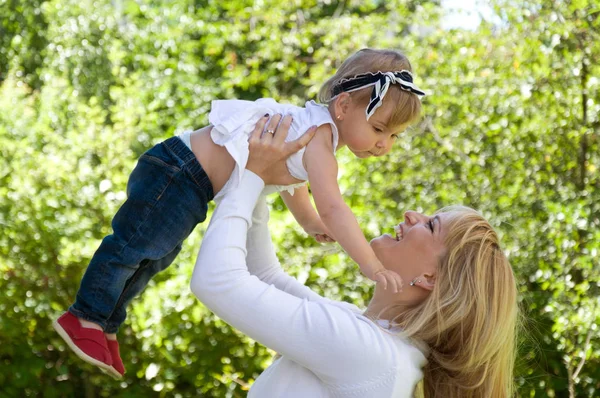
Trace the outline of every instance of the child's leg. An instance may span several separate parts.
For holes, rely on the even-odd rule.
[[[127,282],[120,298],[113,313],[106,323],[105,334],[107,341],[109,351],[110,350],[113,362],[113,368],[122,375],[126,372],[122,361],[116,334],[120,325],[126,320],[126,309],[130,302],[135,297],[144,289],[151,278],[159,272],[167,268],[173,261],[181,250],[181,243],[171,253],[159,260],[144,260],[134,274]]]
[[[141,157],[128,182],[128,198],[115,216],[112,223],[114,233],[106,237],[93,257],[81,283],[76,301],[68,310],[79,318],[98,324],[106,331],[107,322],[115,310],[128,282],[140,268],[140,266],[152,261],[162,260],[175,250],[194,228],[196,224],[205,220],[208,201],[212,200],[212,187],[192,152],[177,138],[172,138],[150,150]],[[148,278],[141,278],[147,282]]]
[[[116,309],[141,290],[152,276],[170,264],[180,249],[181,243],[191,232],[196,224],[205,220],[208,202],[213,198],[212,187],[208,178],[192,152],[177,138],[172,138],[151,149],[141,157],[128,182],[128,198],[115,216],[112,223],[114,233],[105,238],[94,255],[83,278],[75,303],[69,308],[69,312],[81,320],[87,320],[100,326],[105,330],[113,313],[122,314],[117,321],[110,322],[110,328],[115,330],[125,317],[124,309]],[[70,345],[79,347],[79,343],[88,329],[72,331],[68,329],[78,327],[72,323],[62,325],[59,318],[57,329]],[[97,344],[102,352],[107,347],[103,337]],[[127,286],[132,287],[130,296],[122,296]]]
[[[134,274],[127,282],[121,296],[118,301],[114,311],[111,315],[107,322],[104,331],[107,334],[116,334],[120,325],[126,320],[126,309],[131,300],[135,297],[144,289],[151,278],[161,271],[167,268],[173,261],[179,253],[182,247],[180,243],[173,251],[161,259],[155,260],[144,260]]]

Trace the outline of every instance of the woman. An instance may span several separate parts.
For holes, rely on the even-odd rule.
[[[324,299],[282,271],[275,254],[267,227],[268,213],[264,199],[259,197],[264,184],[287,184],[290,177],[282,159],[290,155],[293,143],[284,144],[287,131],[261,135],[265,122],[258,124],[250,141],[250,158],[240,186],[226,195],[216,209],[204,238],[191,282],[193,293],[220,317],[252,338],[282,355],[256,381],[250,390],[249,397],[362,397],[375,398],[423,396],[428,397],[508,397],[512,395],[512,375],[514,359],[517,311],[517,293],[512,268],[500,248],[497,235],[489,224],[479,213],[464,207],[448,208],[431,217],[411,211],[405,213],[405,221],[396,227],[396,237],[386,234],[371,241],[371,246],[385,267],[398,273],[407,283],[399,294],[377,285],[367,310],[361,313],[356,307]]]

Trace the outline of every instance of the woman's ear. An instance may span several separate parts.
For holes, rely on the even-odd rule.
[[[435,273],[424,273],[419,276],[415,282],[415,285],[423,289],[430,291],[432,291],[435,285],[436,281],[436,277]]]
[[[346,92],[341,92],[336,98],[334,104],[334,112],[336,120],[343,120],[347,115],[350,109],[351,99],[350,95]]]

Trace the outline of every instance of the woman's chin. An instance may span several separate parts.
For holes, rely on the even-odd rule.
[[[390,234],[387,234],[387,233],[375,238],[373,238],[370,242],[370,246],[377,245],[384,245],[397,242],[395,238]]]

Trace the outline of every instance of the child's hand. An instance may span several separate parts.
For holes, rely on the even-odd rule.
[[[323,223],[320,219],[316,219],[311,223],[307,225],[303,226],[306,233],[315,238],[316,241],[320,243],[329,243],[336,242],[331,233]]]
[[[313,236],[318,243],[330,243],[337,242],[333,238],[326,234],[315,234],[317,235],[313,235]]]
[[[378,271],[375,275],[375,281],[382,284],[384,290],[388,288],[388,286],[392,288],[392,292],[397,293],[401,291],[403,286],[403,281],[401,277],[395,272],[386,269],[382,269],[384,270]]]
[[[386,269],[382,266],[375,271],[376,272],[368,273],[363,270],[366,276],[377,283],[380,283],[384,290],[391,288],[393,293],[397,293],[401,291],[403,286],[403,281],[401,277],[396,272]]]

